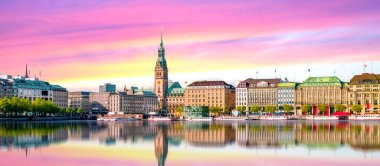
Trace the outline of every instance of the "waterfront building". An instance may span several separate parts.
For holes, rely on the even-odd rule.
[[[240,82],[239,83],[236,88],[236,108],[241,107],[245,108],[245,112],[247,112],[249,111],[248,98],[248,94],[249,82],[246,80]],[[243,111],[244,113],[244,110]]]
[[[209,111],[209,107],[207,106],[185,106],[184,109],[184,117],[189,118],[194,118],[205,117],[209,117],[210,113]]]
[[[263,107],[268,105],[277,106],[278,89],[278,84],[283,81],[282,80],[277,78],[271,79],[255,79],[249,78],[243,81],[242,81],[238,84],[238,88],[239,90],[237,93],[237,106],[246,106],[246,110],[248,111],[250,106],[255,105]]]
[[[159,103],[159,111],[163,111],[167,109],[167,105],[166,100],[167,102],[166,95],[168,87],[168,72],[167,63],[165,57],[165,49],[163,44],[162,33],[161,31],[161,40],[160,45],[158,49],[158,56],[157,58],[154,73],[155,71],[154,84],[154,93],[157,95]],[[166,110],[165,112],[161,112],[161,113],[166,114]]]
[[[136,87],[132,87],[130,90],[125,88],[124,92],[110,93],[109,98],[109,112],[113,114],[148,114],[149,112],[153,112],[157,110],[158,108],[158,99],[156,95],[151,91],[147,90],[140,90]]]
[[[95,93],[90,93],[90,97],[89,97],[91,105],[91,112],[96,113],[107,113],[109,110],[109,100],[111,93],[109,92],[93,92]]]
[[[287,104],[288,105],[293,106],[294,110],[295,108],[295,101],[296,89],[298,85],[298,83],[292,82],[284,82],[278,84],[278,96],[277,98],[278,102],[278,106],[279,110],[284,110],[283,105]]]
[[[179,107],[183,107],[184,105],[184,100],[185,88],[182,88],[179,82],[172,82],[174,83],[169,83],[169,87],[167,91],[167,105],[168,113],[172,115],[173,115],[176,113],[176,109]]]
[[[119,114],[123,113],[122,110],[122,97],[123,99],[125,95],[122,93],[110,93],[109,98],[109,112],[111,112],[115,114]]]
[[[222,109],[223,109],[224,114],[232,110],[235,106],[235,87],[223,81],[196,81],[186,87],[185,96],[185,106],[207,106],[218,107]]]
[[[362,108],[361,114],[370,113],[378,113],[379,108],[380,94],[380,74],[366,73],[362,73],[364,74],[356,75],[351,79],[349,83],[348,100],[348,109],[350,109],[352,105],[359,104],[357,105],[362,105],[363,110]]]
[[[105,83],[104,85],[100,85],[99,87],[99,91],[100,93],[104,92],[108,92],[115,93],[116,91],[116,85],[109,83]]]
[[[60,108],[67,108],[68,106],[68,93],[67,89],[62,87],[58,85],[51,85],[52,95],[52,102],[58,106]]]
[[[90,96],[90,92],[78,91],[80,92],[69,92],[68,97],[68,107],[70,108],[74,108],[78,109],[79,108],[84,111],[86,112],[90,112],[91,108],[91,105],[89,97]]]
[[[13,96],[13,91],[11,82],[8,80],[8,76],[0,76],[0,98],[9,97],[9,98]]]
[[[301,84],[300,84],[298,89],[296,93],[296,108],[300,113],[302,105],[310,105],[312,108],[312,113],[317,115],[318,111],[318,104],[323,104],[327,106],[326,116],[334,112],[334,104],[342,104],[347,107],[347,90],[348,84],[342,81],[336,76],[329,76],[327,77],[310,77]]]

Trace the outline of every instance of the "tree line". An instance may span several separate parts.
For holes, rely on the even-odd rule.
[[[0,114],[7,116],[15,117],[24,116],[62,116],[79,115],[83,113],[83,112],[80,108],[78,109],[70,109],[68,108],[62,109],[55,105],[52,101],[39,98],[38,98],[33,101],[23,98],[12,97],[12,98],[5,97],[5,98],[0,99]]]

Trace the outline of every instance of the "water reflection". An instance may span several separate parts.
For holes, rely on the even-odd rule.
[[[216,147],[223,147],[231,145],[235,145],[239,148],[249,149],[254,148],[259,149],[296,147],[301,146],[310,149],[317,149],[334,150],[347,147],[355,151],[372,152],[378,152],[380,149],[380,122],[350,122],[346,121],[332,122],[309,122],[305,121],[297,122],[201,122],[178,122],[154,123],[145,121],[127,122],[117,122],[113,123],[90,121],[81,121],[79,122],[4,122],[0,123],[0,143],[1,149],[6,149],[11,152],[14,149],[20,149],[25,150],[25,155],[28,156],[28,150],[32,148],[44,148],[52,144],[60,144],[72,141],[99,141],[99,144],[106,146],[115,146],[120,142],[136,144],[144,142],[153,142],[154,146],[154,152],[158,165],[165,165],[167,157],[170,153],[170,146],[179,146],[183,144],[197,148]]]

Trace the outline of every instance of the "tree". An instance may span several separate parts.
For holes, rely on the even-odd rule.
[[[175,114],[177,114],[179,116],[183,116],[184,111],[184,107],[182,106],[178,106],[176,109]]]
[[[301,109],[303,114],[307,114],[305,113],[311,114],[312,110],[312,107],[309,105],[302,105]]]
[[[355,104],[357,105],[352,105],[351,110],[355,112],[356,113],[360,113],[361,112],[363,108],[362,109],[362,105]]]
[[[327,106],[323,104],[319,104],[318,107],[319,114],[321,115],[325,114],[326,110],[326,108]]]
[[[237,110],[241,112],[246,112],[246,106],[237,106],[236,109]]]
[[[274,113],[276,109],[276,106],[271,105],[267,105],[263,108],[265,108],[265,112]]]
[[[334,107],[335,111],[338,112],[342,112],[346,110],[347,108],[345,105],[341,104],[335,104]]]
[[[284,104],[283,107],[285,111],[285,112],[289,114],[294,108],[292,105]]]
[[[262,107],[258,105],[251,105],[249,110],[251,111],[249,112],[253,112],[252,113],[261,111]]]

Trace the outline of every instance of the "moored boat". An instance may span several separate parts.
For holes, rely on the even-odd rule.
[[[352,120],[380,120],[380,115],[352,115],[347,119]]]
[[[339,120],[339,117],[335,116],[308,116],[307,115],[306,120]]]
[[[260,116],[259,119],[262,120],[287,120],[287,117],[285,116]]]
[[[222,121],[234,121],[247,120],[247,118],[245,117],[239,117],[225,116],[227,117],[221,116],[223,117],[219,117],[215,118],[215,120]]]
[[[186,118],[186,121],[211,121],[215,119],[212,117],[193,117],[191,118]]]
[[[178,118],[172,117],[165,117],[153,116],[149,118],[148,119],[148,120],[153,121],[171,121],[178,120]]]

